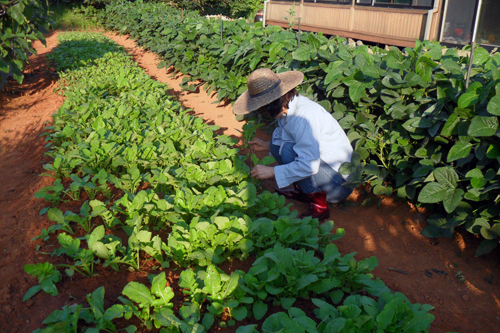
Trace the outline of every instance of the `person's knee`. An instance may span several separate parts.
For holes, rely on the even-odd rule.
[[[279,154],[279,146],[272,144],[270,144],[270,151],[273,156],[278,156]]]
[[[281,159],[283,163],[281,164],[288,164],[294,162],[297,156],[297,155],[293,149],[294,145],[295,144],[287,143],[283,146],[281,153]]]

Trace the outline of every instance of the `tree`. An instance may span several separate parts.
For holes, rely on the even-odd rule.
[[[222,14],[231,17],[249,17],[254,15],[258,10],[262,8],[263,0],[199,0],[195,1],[181,0],[170,0],[178,8],[185,10],[195,10],[200,11],[204,14]]]
[[[22,83],[24,77],[23,71],[28,61],[28,56],[30,52],[36,54],[35,50],[32,46],[32,42],[39,39],[45,46],[45,39],[43,34],[52,22],[48,19],[47,14],[48,9],[47,4],[39,0],[0,0],[0,73],[3,79],[12,75],[17,82]],[[0,82],[0,88],[2,90],[5,82]]]

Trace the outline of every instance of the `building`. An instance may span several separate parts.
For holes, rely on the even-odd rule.
[[[265,7],[266,24],[279,25],[283,27],[289,27],[290,13],[294,14],[296,23],[300,17],[302,31],[322,32],[329,35],[335,35],[384,44],[394,45],[404,47],[408,46],[413,47],[416,40],[436,40],[450,46],[459,46],[470,44],[475,30],[476,32],[476,42],[487,48],[493,48],[500,45],[500,0],[303,0],[302,4],[300,0],[268,0]],[[297,23],[294,28],[299,28]]]

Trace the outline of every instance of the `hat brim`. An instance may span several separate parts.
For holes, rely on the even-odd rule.
[[[290,71],[277,74],[281,81],[280,85],[263,96],[255,97],[251,97],[247,90],[237,99],[233,106],[233,112],[237,115],[243,115],[259,109],[263,106],[266,105],[279,98],[303,82],[304,74],[299,71]]]

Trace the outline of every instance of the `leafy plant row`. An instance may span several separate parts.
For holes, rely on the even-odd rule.
[[[328,39],[321,34],[303,33],[301,47],[297,47],[296,33],[273,26],[262,28],[260,23],[247,23],[243,20],[225,22],[222,39],[220,35],[220,21],[197,17],[195,13],[185,16],[184,21],[175,10],[161,4],[126,3],[108,6],[101,17],[107,28],[128,34],[144,47],[156,53],[164,60],[160,66],[171,67],[187,76],[182,82],[185,89],[193,91],[201,85],[209,91],[216,91],[219,100],[233,100],[246,89],[246,78],[255,68],[268,67],[279,73],[293,69],[302,71],[306,76],[300,92],[321,103],[342,125],[359,155],[342,170],[351,175],[351,187],[370,181],[376,195],[397,195],[420,204],[433,205],[434,214],[429,220],[430,226],[421,233],[429,237],[451,236],[455,227],[463,225],[472,233],[481,235],[485,238],[476,255],[487,253],[497,246],[500,233],[500,148],[499,144],[500,88],[500,55],[479,47],[475,52],[469,88],[464,86],[469,57],[458,54],[456,49],[446,49],[437,42],[417,42],[415,48],[406,48],[402,51],[392,46],[388,51],[369,46],[351,47],[338,37]]]
[[[42,263],[25,266],[25,270],[38,278],[39,285],[32,287],[25,296],[25,301],[42,290],[53,295],[58,295],[57,282],[76,273],[91,277],[97,264],[119,271],[126,269],[145,270],[149,260],[161,271],[175,263],[184,268],[178,283],[186,297],[178,312],[173,311],[171,286],[167,286],[164,272],[150,271],[151,288],[135,281],[127,283],[116,303],[104,309],[104,286],[87,296],[88,307],[76,304],[55,311],[43,322],[46,326],[37,332],[117,331],[116,321],[137,318],[149,329],[155,327],[164,332],[206,332],[218,321],[219,326],[234,325],[243,319],[264,320],[261,330],[265,332],[335,332],[387,330],[427,331],[434,318],[428,305],[413,304],[401,294],[391,292],[380,279],[375,279],[370,272],[378,263],[374,257],[356,261],[353,253],[342,256],[332,241],[343,236],[342,228],[333,233],[333,221],[320,225],[318,220],[309,218],[301,219],[285,205],[284,198],[266,191],[258,194],[256,184],[248,180],[249,168],[229,137],[214,135],[215,127],[190,114],[168,96],[166,86],[151,79],[133,62],[123,49],[99,34],[68,33],[59,35],[60,43],[49,58],[60,74],[62,91],[66,98],[47,134],[49,153],[54,161],[44,166],[56,179],[53,185],[41,190],[36,196],[47,200],[52,205],[42,210],[54,224],[38,236],[46,240],[57,234],[58,247],[52,251],[52,256],[65,256],[65,264]],[[248,272],[236,271],[227,276],[217,265],[227,260],[244,259],[250,256],[257,258]],[[298,298],[309,299],[318,307],[315,321],[293,306]],[[63,200],[82,203],[79,211],[61,211],[58,207]],[[287,312],[268,315],[269,305],[281,305]],[[257,324],[238,327],[238,333],[257,331]],[[129,324],[124,330],[135,333],[137,327]]]
[[[191,270],[186,270],[181,273],[179,285],[189,297],[179,311],[181,318],[177,317],[172,309],[174,305],[171,301],[175,294],[168,284],[164,272],[151,278],[151,288],[134,281],[128,283],[121,294],[127,297],[118,296],[122,304],[115,304],[105,309],[104,304],[104,286],[87,295],[88,308],[78,304],[66,305],[60,310],[56,310],[43,321],[47,328],[34,332],[52,332],[62,329],[66,332],[77,332],[79,320],[92,327],[85,332],[98,332],[102,330],[113,332],[118,331],[113,321],[118,318],[128,319],[135,315],[148,327],[161,328],[160,332],[183,332],[200,333],[205,332],[214,324],[216,315],[220,315],[225,308],[234,319],[242,321],[250,312],[257,318],[262,318],[267,311],[267,305],[260,301],[254,303],[251,297],[244,296],[245,292],[238,284],[242,272],[236,271],[229,276],[219,273],[214,266],[209,266],[206,271],[200,271],[196,274]],[[355,295],[348,296],[336,307],[322,299],[312,298],[316,321],[306,315],[304,311],[289,304],[284,311],[272,314],[263,321],[262,332],[272,333],[277,332],[317,333],[336,332],[390,332],[394,331],[417,332],[425,331],[433,316],[426,312],[433,308],[428,305],[413,304],[401,293],[390,294],[385,292],[377,301],[367,296]],[[236,333],[257,333],[257,324],[251,324],[237,328]],[[209,303],[208,310],[201,320],[200,301]],[[136,332],[135,326],[131,325],[123,329],[127,332]],[[232,325],[236,324],[231,318]]]

